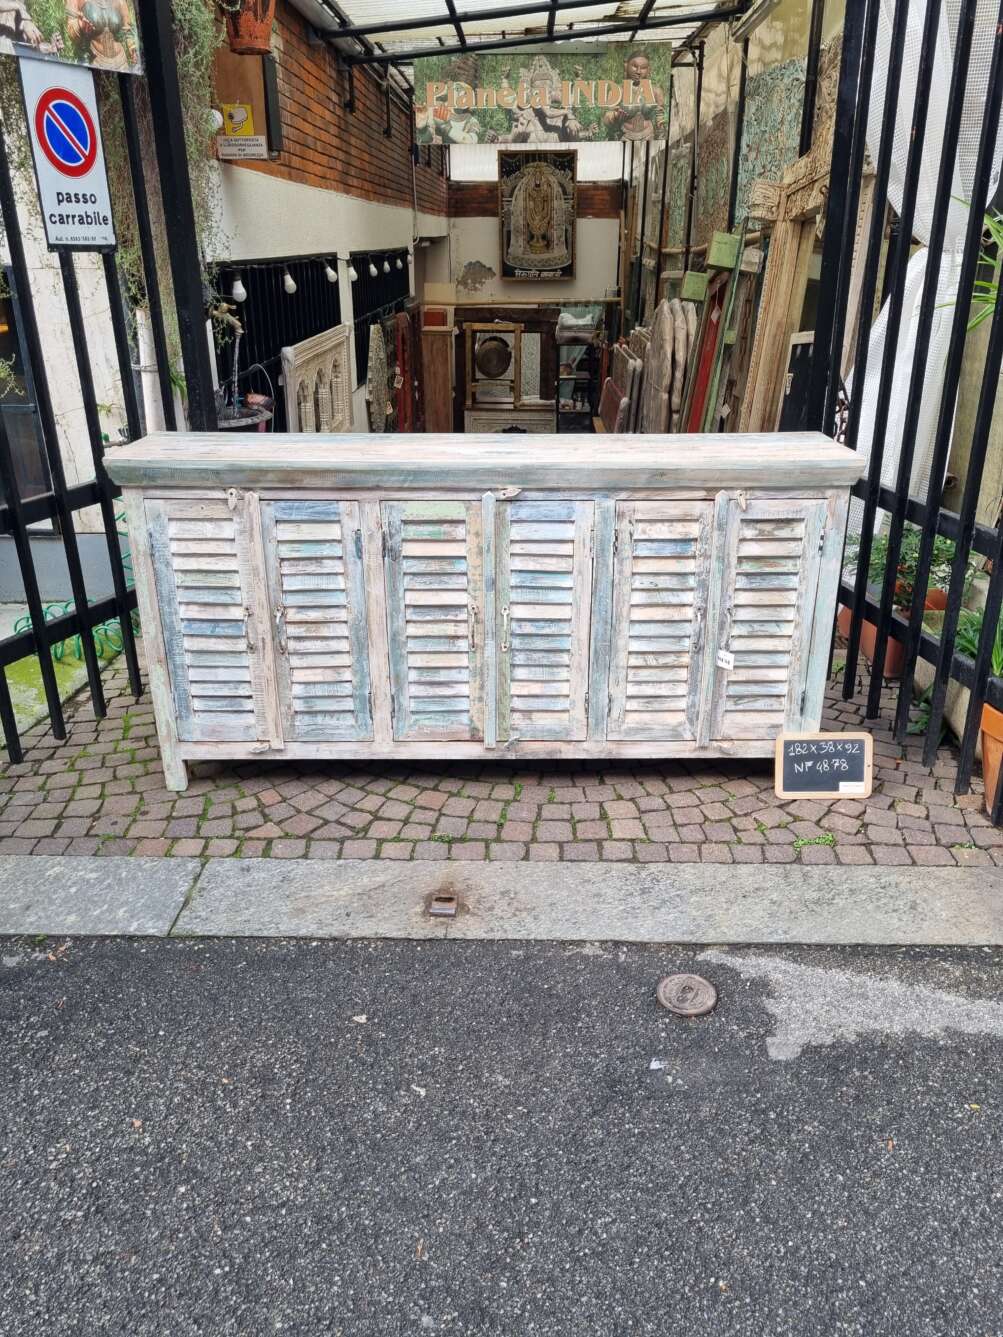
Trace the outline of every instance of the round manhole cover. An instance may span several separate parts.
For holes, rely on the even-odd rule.
[[[705,1015],[713,1010],[717,1002],[717,990],[707,979],[694,974],[683,973],[666,977],[660,981],[657,991],[658,1000],[667,1009],[677,1015],[687,1017],[695,1017]]]

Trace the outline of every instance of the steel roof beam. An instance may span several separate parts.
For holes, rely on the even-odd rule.
[[[466,48],[467,44],[467,38],[456,8],[455,0],[445,0],[445,4],[457,35],[461,47]]]
[[[547,14],[556,8],[561,12],[600,7],[605,0],[565,0],[557,6],[550,0],[532,0],[532,2],[504,6],[481,11],[456,10],[455,19],[460,25],[481,23],[495,20]],[[388,20],[367,24],[354,25],[347,23],[336,30],[338,38],[362,38],[386,33],[412,31],[443,26],[448,16],[440,15]],[[731,17],[745,12],[749,3],[741,3],[726,10],[710,9],[679,11],[671,23],[696,23]],[[452,23],[454,16],[451,12],[447,19]]]
[[[634,33],[637,29],[637,19],[631,21],[555,33],[551,38],[545,33],[478,41],[474,44],[416,48],[390,53],[379,53],[345,57],[349,63],[363,65],[405,63],[431,55],[447,55],[536,46],[549,42],[558,42],[596,37],[601,38],[621,33]],[[724,20],[745,13],[745,4],[726,9],[681,17],[648,20],[644,31],[682,26],[691,23],[712,20]],[[532,11],[546,13],[547,6]]]

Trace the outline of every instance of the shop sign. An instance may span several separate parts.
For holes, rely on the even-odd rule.
[[[649,140],[666,136],[666,94],[670,75],[671,45],[667,43],[609,43],[570,50],[564,44],[522,51],[508,50],[478,54],[474,51],[458,57],[432,55],[414,60],[416,141],[425,144],[487,143],[544,145],[609,140]]]
[[[49,0],[4,0],[0,13],[0,54],[8,54],[125,73],[143,73],[134,0],[66,0],[65,4],[54,4]]]
[[[871,793],[873,784],[873,738],[870,733],[831,733],[784,734],[777,738],[775,753],[775,792],[779,798],[795,798],[807,795],[830,798],[849,797],[867,798]]]
[[[249,103],[223,103],[221,109],[224,123],[222,131],[217,137],[217,150],[221,160],[259,160],[268,158],[267,136],[254,133],[253,106]]]
[[[104,250],[117,245],[100,129],[93,73],[88,69],[74,69],[34,60],[19,61],[24,101],[43,221],[50,249]]]

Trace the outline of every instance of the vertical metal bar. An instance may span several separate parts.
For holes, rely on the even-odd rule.
[[[835,398],[839,380],[840,356],[831,350],[841,348],[853,250],[852,242],[858,209],[874,58],[874,39],[878,22],[879,0],[867,0],[866,5],[848,5],[843,33],[831,163],[825,210],[825,223],[807,415],[807,427],[831,434],[834,429]]]
[[[24,336],[32,367],[41,433],[51,477],[55,517],[58,521],[73,598],[80,623],[80,636],[95,715],[102,719],[106,712],[98,662],[91,629],[86,622],[88,603],[73,518],[67,497],[67,490],[56,422],[50,394],[41,338],[30,288],[30,281],[5,142],[0,134],[0,206],[10,258],[12,289],[20,313]]]
[[[137,698],[143,692],[120,545],[116,527],[113,500],[113,486],[104,465],[104,445],[96,402],[96,396],[76,273],[72,255],[61,249],[59,256],[69,321],[96,479],[100,492],[100,507],[108,552],[118,619],[121,627],[123,650],[132,691]],[[113,255],[104,255],[111,306],[117,305],[118,288]],[[125,339],[124,319],[120,310],[121,339]],[[133,394],[133,406],[138,436],[138,415]],[[128,349],[126,340],[125,355],[128,364]],[[115,342],[119,344],[119,330]]]
[[[131,356],[123,306],[121,288],[114,253],[106,252],[102,257],[112,325],[121,382],[129,441],[137,440],[142,434],[141,423]]]
[[[959,760],[954,793],[967,793],[974,764],[986,687],[990,674],[993,647],[1003,605],[1003,525],[998,527],[996,546],[975,661],[974,677],[959,752]],[[998,320],[1003,325],[1002,306],[997,305],[993,334]],[[987,384],[984,380],[982,390],[985,395]],[[937,668],[939,679],[940,669],[939,662]]]
[[[692,245],[692,234],[698,176],[697,171],[697,160],[700,124],[700,106],[702,94],[704,59],[704,45],[701,41],[697,49],[697,60],[695,81],[693,141],[692,143],[690,185],[687,208],[683,271],[689,270]]]
[[[669,178],[670,143],[672,84],[672,67],[670,62],[668,87],[666,101],[666,120],[663,153],[662,178],[659,211],[659,224],[657,242],[654,295],[654,307],[658,306],[668,212],[668,202],[667,197]]]
[[[937,287],[948,214],[952,201],[952,185],[978,0],[964,0],[961,10],[948,96],[948,105],[917,326],[914,355],[910,375],[895,486],[896,496],[890,519],[887,559],[883,576],[879,618],[868,695],[867,716],[872,718],[879,714],[883,673],[914,453],[916,431],[926,375],[931,331],[937,300]],[[921,104],[921,83],[913,123],[913,141],[907,167],[906,192],[901,217],[911,235],[925,136],[927,106]],[[932,0],[929,9],[934,10],[929,57],[932,78],[937,26],[940,11],[939,0]],[[897,350],[892,346],[891,365],[883,367],[889,404]],[[902,284],[896,294],[900,301],[906,275],[903,265]],[[921,55],[921,76],[925,72]]]
[[[961,533],[956,545],[948,604],[934,679],[931,719],[931,738],[933,721],[942,717],[960,609],[965,569],[975,522],[975,514],[1003,362],[1003,302],[998,302],[994,312],[973,434],[972,447],[961,512]],[[958,785],[967,789],[974,757],[977,722],[989,673],[992,646],[1003,597],[1003,524],[997,529],[997,545],[986,603],[965,733],[963,737],[958,772]]]
[[[886,198],[894,145],[896,119],[901,81],[901,68],[909,16],[910,0],[896,0],[887,65],[887,77],[875,177],[875,205],[872,215],[861,303],[863,312],[871,309],[880,265],[884,221],[883,202]],[[880,489],[884,451],[884,434],[875,429],[871,443],[863,518],[859,541],[851,622],[844,672],[843,697],[848,700],[854,692],[873,538],[873,528]],[[862,318],[858,324],[853,373],[853,388],[847,420],[846,445],[855,450],[857,445],[869,353],[870,323]]]
[[[641,295],[643,286],[645,234],[646,214],[648,201],[650,166],[650,140],[646,140],[644,147],[643,170],[643,182],[639,223],[638,254],[638,270],[635,288],[635,298],[633,314],[633,324],[637,325],[640,321],[641,313]]]
[[[12,458],[4,416],[0,412],[0,486],[5,494],[9,511],[10,531],[18,559],[27,606],[35,641],[35,651],[38,661],[48,711],[54,737],[61,741],[67,737],[61,705],[59,690],[47,637],[44,609],[37,580],[27,527],[24,517],[21,498]],[[11,738],[17,739],[16,726],[11,734],[5,728],[8,750],[11,753]]]
[[[151,110],[157,130],[156,149],[184,371],[189,423],[193,431],[211,431],[217,427],[198,243],[186,149],[170,0],[145,0],[138,8]]]
[[[960,376],[968,334],[969,302],[979,264],[986,203],[995,159],[995,145],[1003,99],[1003,3],[1000,4],[987,82],[987,98],[979,139],[966,235],[949,340],[926,501],[928,521],[921,534],[910,617],[905,662],[896,711],[895,732],[902,739],[907,728],[936,531],[935,520],[942,500],[943,484],[951,443]],[[928,766],[933,762],[940,731],[947,682],[952,661],[966,566],[970,554],[988,438],[980,441],[976,434],[965,482],[946,613],[941,635],[924,757]]]
[[[135,209],[152,337],[157,364],[157,372],[165,427],[173,432],[177,428],[169,357],[148,200],[148,194],[140,140],[135,100],[135,76],[120,73],[118,80],[128,158],[130,167]]]
[[[808,153],[812,143],[819,71],[822,45],[823,22],[826,5],[825,0],[813,0],[810,18],[806,62],[805,78],[799,146],[799,157]],[[852,4],[847,6],[848,11],[856,7]],[[849,12],[845,17],[849,20]]]
[[[872,88],[877,28],[881,5],[878,0],[867,0],[858,66],[856,108],[852,115],[852,135],[849,164],[844,176],[842,163],[834,152],[826,209],[826,236],[823,243],[820,291],[812,367],[814,393],[824,396],[821,430],[830,435],[834,433],[849,293],[851,281],[865,157],[867,127]],[[838,219],[841,212],[843,225],[837,235],[829,235],[829,221]],[[828,357],[819,336],[823,331],[828,339]],[[837,101],[837,126],[845,110]],[[841,189],[833,193],[837,182]]]
[[[4,668],[0,666],[0,725],[3,731],[9,762],[16,764],[23,762],[24,756],[19,737],[15,715]]]
[[[740,57],[740,73],[737,103],[737,110],[729,192],[728,217],[728,231],[733,230],[736,220],[735,215],[736,211],[742,143],[744,131],[749,39],[745,38],[742,43]]]

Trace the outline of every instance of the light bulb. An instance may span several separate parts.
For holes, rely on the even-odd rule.
[[[238,274],[235,278],[231,288],[231,296],[233,300],[239,303],[245,301],[247,297],[247,291]]]
[[[385,258],[381,269],[385,275],[390,273],[390,268],[389,261]]]
[[[294,294],[297,290],[297,285],[287,268],[284,272],[283,279],[283,286],[286,293],[290,295]]]
[[[337,271],[331,266],[330,262],[326,262],[324,271],[327,281],[332,284],[336,284],[338,281]]]
[[[403,268],[403,264],[399,255],[396,260],[395,266],[398,271],[401,271]]]
[[[347,273],[351,283],[358,281],[358,274],[353,264],[350,261]]]
[[[378,272],[376,266],[371,260],[368,267],[369,276],[373,278],[377,277]]]

